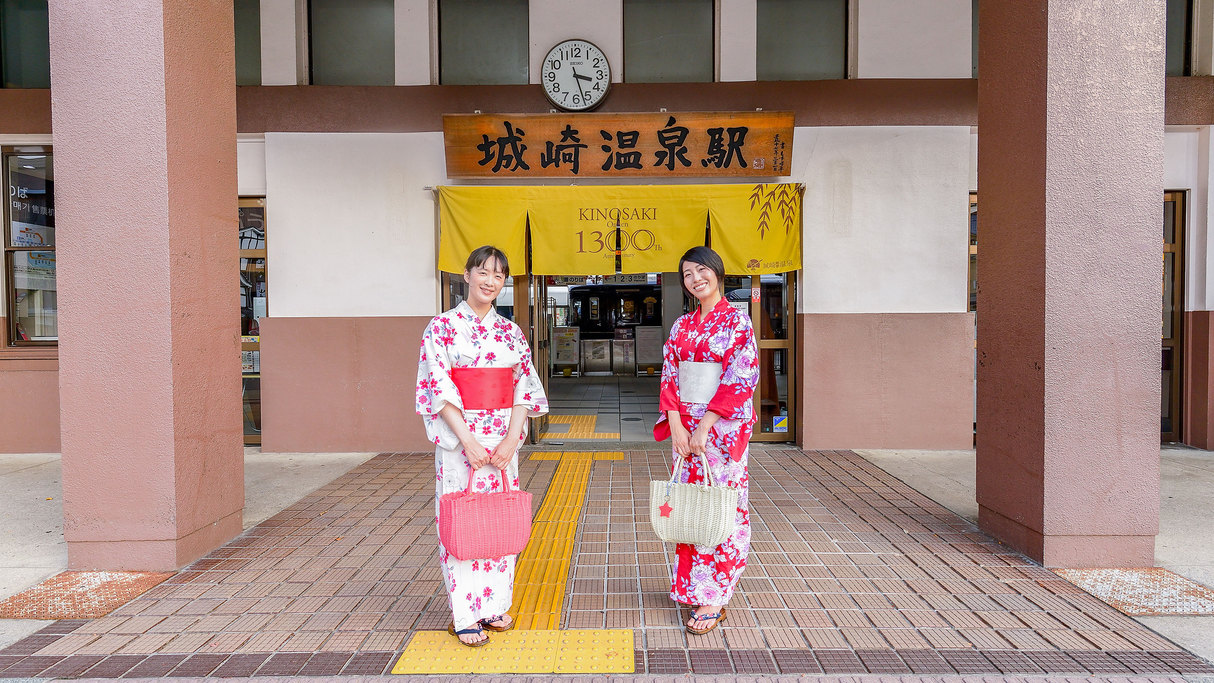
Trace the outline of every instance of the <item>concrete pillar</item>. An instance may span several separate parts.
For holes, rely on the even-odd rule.
[[[1164,122],[1164,4],[1153,0],[1114,3],[1095,0],[1027,0],[980,4],[978,189],[981,201],[978,318],[977,495],[980,527],[1049,566],[1139,566],[1152,564],[1159,505],[1159,479],[1161,218]]]
[[[242,531],[243,483],[240,406],[235,88],[232,4],[225,1],[97,3],[86,0],[62,0],[50,4],[52,111],[58,228],[58,285],[61,298],[59,362],[65,532],[71,568],[169,570],[182,566]]]

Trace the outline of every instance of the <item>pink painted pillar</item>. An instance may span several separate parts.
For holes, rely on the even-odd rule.
[[[977,482],[980,527],[1049,566],[1142,566],[1152,564],[1159,505],[1161,219],[1164,127],[1163,3],[1156,1],[1022,0],[981,3],[979,49],[979,238]]]
[[[61,298],[59,363],[65,530],[71,568],[168,570],[178,568],[241,532],[244,493],[240,403],[235,91],[232,3],[223,1],[99,3],[88,0],[57,0],[50,4],[52,114],[59,235],[58,285]]]

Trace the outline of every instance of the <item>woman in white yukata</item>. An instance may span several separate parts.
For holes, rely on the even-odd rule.
[[[502,477],[508,477],[512,491],[519,487],[517,453],[526,436],[527,419],[548,412],[547,400],[539,377],[534,369],[528,343],[518,325],[496,313],[494,304],[510,273],[506,256],[494,246],[483,246],[470,253],[463,276],[469,287],[467,300],[432,319],[424,334],[420,351],[415,408],[423,419],[428,437],[436,444],[436,499],[446,493],[466,490],[471,475],[475,492],[503,491]],[[485,630],[498,632],[512,629],[515,621],[509,616],[517,556],[459,560],[439,544],[439,557],[453,615],[449,631],[465,645],[476,647],[489,642]]]

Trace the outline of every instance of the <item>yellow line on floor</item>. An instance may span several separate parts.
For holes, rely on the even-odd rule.
[[[549,432],[542,437],[543,440],[559,440],[563,438],[594,439],[619,439],[620,433],[600,433],[596,432],[597,415],[549,415],[549,421],[556,424],[570,424],[569,430],[561,433]]]
[[[511,611],[520,629],[555,629],[559,627],[579,517],[584,503],[593,460],[623,459],[623,452],[563,452],[558,455],[558,466],[540,507],[533,517],[531,540],[517,560],[514,601]],[[532,458],[538,460],[554,459],[551,453],[532,453]]]

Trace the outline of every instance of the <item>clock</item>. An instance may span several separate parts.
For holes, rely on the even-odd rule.
[[[548,52],[541,66],[541,78],[545,94],[556,107],[569,111],[588,111],[599,105],[607,93],[611,80],[610,68],[605,54],[594,44],[582,39],[573,39],[560,42]]]

